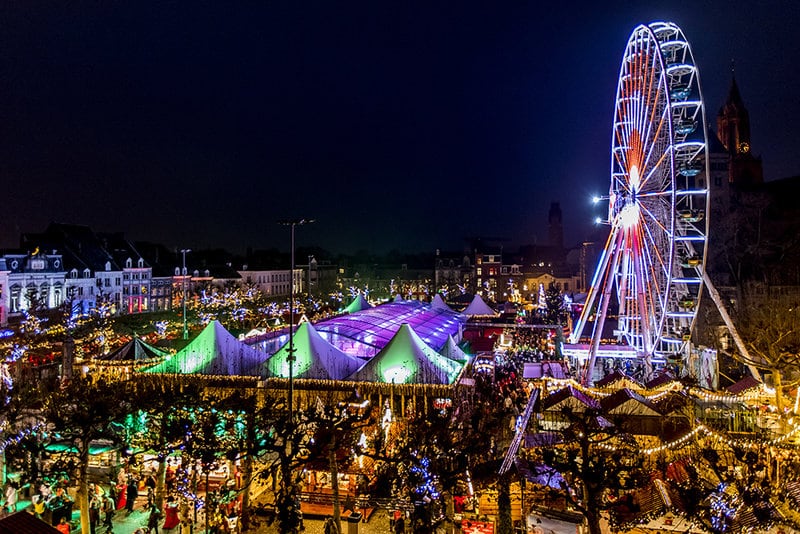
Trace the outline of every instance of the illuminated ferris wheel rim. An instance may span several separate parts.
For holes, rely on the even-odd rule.
[[[616,96],[612,135],[608,220],[611,230],[594,276],[584,309],[569,340],[574,343],[580,339],[590,315],[604,323],[611,294],[617,297],[620,336],[639,353],[648,358],[682,350],[696,317],[702,286],[700,274],[705,264],[708,231],[707,148],[703,102],[698,73],[688,42],[678,26],[668,22],[654,22],[634,29],[623,53]],[[603,330],[595,319],[592,336],[595,347]]]

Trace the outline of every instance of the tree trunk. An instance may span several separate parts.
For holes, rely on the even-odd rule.
[[[242,492],[241,511],[240,519],[242,526],[242,530],[246,531],[249,526],[250,504],[250,496],[253,472],[253,457],[257,454],[256,449],[256,436],[255,407],[251,406],[246,415],[246,431],[245,455],[242,462],[241,488],[237,488]]]
[[[497,500],[498,510],[498,523],[497,534],[513,534],[513,527],[509,481],[507,476],[502,476],[498,482],[498,496]]]
[[[600,526],[601,515],[599,511],[592,510],[587,507],[585,514],[589,534],[602,534],[601,524]]]
[[[782,391],[782,379],[780,370],[772,368],[773,385],[775,390],[775,402],[777,410],[780,416],[784,414],[784,401]]]
[[[329,447],[329,465],[331,480],[331,485],[333,501],[333,517],[337,532],[341,532],[341,518],[340,501],[338,481],[338,466],[336,457],[337,441],[335,435],[333,435]]]
[[[88,486],[89,445],[88,442],[80,444],[79,465],[77,502],[80,512],[81,530],[82,534],[90,534],[90,520]]]
[[[166,457],[158,462],[158,468],[156,474],[156,485],[154,498],[155,504],[159,510],[163,509],[166,490],[165,477],[166,479]]]
[[[242,495],[240,520],[242,524],[242,530],[246,530],[249,526],[250,499],[250,495],[252,479],[252,455],[248,452],[243,459],[242,464],[242,472],[241,483],[242,485],[240,489]]]

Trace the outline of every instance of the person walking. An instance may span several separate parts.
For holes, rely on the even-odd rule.
[[[165,516],[164,522],[162,527],[165,532],[178,526],[180,522],[178,515],[178,505],[173,496],[169,496],[164,508]]]
[[[155,504],[150,506],[147,527],[147,534],[159,534],[158,525],[159,527],[159,521],[162,515],[161,512]]]
[[[5,513],[10,514],[15,513],[17,510],[18,494],[16,486],[12,481],[7,484],[5,495]]]
[[[90,530],[91,534],[96,534],[96,528],[100,521],[101,508],[101,504],[100,500],[98,496],[94,491],[90,490],[89,514],[89,518]]]
[[[131,476],[128,480],[128,483],[126,489],[126,504],[125,506],[128,514],[132,513],[134,509],[136,499],[138,496],[138,486],[137,482],[135,478]]]
[[[145,486],[147,489],[147,493],[148,505],[155,503],[155,492],[157,484],[156,480],[153,474],[151,473],[145,478]]]
[[[107,495],[102,498],[103,500],[103,505],[104,521],[103,523],[107,530],[106,531],[107,534],[111,534],[113,531],[113,517],[116,511],[116,504],[114,499],[109,495]]]

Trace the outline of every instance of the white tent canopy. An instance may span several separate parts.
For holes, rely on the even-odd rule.
[[[452,335],[449,335],[447,340],[445,344],[441,349],[440,354],[450,359],[462,362],[468,360],[469,356],[461,349],[455,341]]]
[[[468,316],[497,316],[496,312],[486,304],[480,296],[476,294],[471,302],[462,313]]]
[[[424,343],[408,324],[404,322],[387,346],[348,379],[354,381],[360,381],[402,384],[452,384],[458,376],[462,368],[462,363],[447,358],[439,354]]]
[[[293,337],[293,344],[295,359],[292,371],[293,377],[300,379],[340,380],[351,375],[362,366],[363,361],[347,354],[335,347],[323,338],[309,322],[300,325]],[[289,367],[287,358],[289,354],[289,347],[287,342],[282,348],[269,358],[265,364],[268,377],[278,377],[289,378]]]
[[[431,303],[431,307],[437,309],[441,309],[452,310],[445,302],[440,294],[436,293]]]
[[[265,354],[239,341],[222,326],[218,321],[211,321],[199,335],[180,351],[163,362],[144,371],[150,373],[173,374],[189,374],[223,376],[252,376],[256,377],[261,375],[261,367],[266,358]]]

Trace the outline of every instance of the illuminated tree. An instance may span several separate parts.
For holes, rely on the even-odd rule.
[[[88,471],[90,444],[96,440],[105,439],[120,443],[123,437],[119,432],[126,415],[134,410],[131,403],[133,393],[125,383],[94,382],[81,377],[76,377],[69,381],[62,381],[59,385],[51,384],[49,389],[43,390],[43,413],[46,419],[52,426],[51,443],[64,446],[64,453],[75,466],[74,472],[78,482],[77,502],[81,513],[81,526],[82,534],[90,534],[89,517]]]
[[[775,390],[775,402],[780,414],[784,414],[785,401],[783,393],[784,389],[798,385],[800,362],[800,302],[778,297],[756,299],[752,298],[748,299],[739,308],[737,320],[737,328],[747,347],[751,361],[744,362],[771,373]],[[789,384],[784,384],[784,379],[788,380]]]
[[[156,474],[155,502],[159,509],[163,507],[165,492],[166,460],[169,455],[182,449],[188,432],[192,426],[190,410],[201,403],[200,388],[194,382],[180,378],[157,375],[140,374],[136,377],[134,386],[136,393],[136,412],[128,414],[126,422],[127,439],[132,448],[155,453],[158,466]]]
[[[620,494],[645,486],[649,481],[643,466],[644,459],[635,438],[624,430],[625,418],[620,417],[613,423],[604,417],[599,409],[589,408],[579,411],[566,407],[559,413],[562,429],[554,434],[555,446],[542,447],[538,452],[543,464],[561,475],[564,482],[558,490],[550,489],[553,494],[563,498],[586,518],[590,534],[601,534],[600,522],[602,514],[613,507],[613,503]]]

